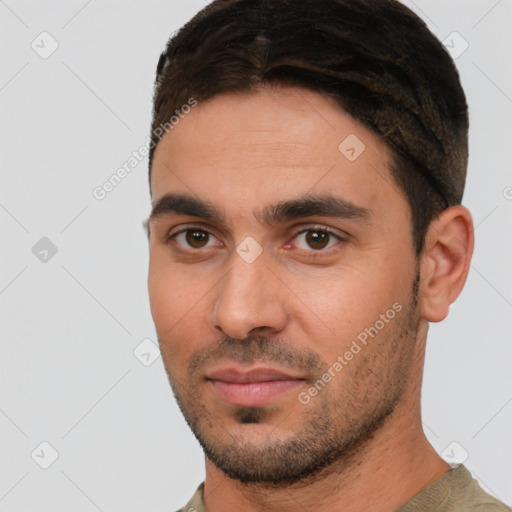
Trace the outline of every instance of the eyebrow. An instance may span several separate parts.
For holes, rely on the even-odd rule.
[[[253,212],[257,220],[270,226],[275,225],[276,223],[313,216],[331,217],[354,220],[369,223],[372,216],[369,209],[357,205],[345,199],[331,195],[308,195],[275,203],[267,206],[261,212]],[[168,193],[161,197],[154,205],[149,218],[149,223],[161,217],[170,215],[191,216],[219,223],[225,223],[225,217],[222,211],[210,202],[185,194]]]

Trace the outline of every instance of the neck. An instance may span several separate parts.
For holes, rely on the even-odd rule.
[[[420,396],[425,344],[420,342],[417,347],[412,371],[404,393],[394,410],[369,442],[352,454],[349,461],[343,460],[300,482],[286,486],[243,484],[228,477],[207,459],[204,495],[207,512],[219,512],[229,510],[295,512],[298,508],[314,512],[328,509],[334,511],[357,512],[363,509],[369,512],[393,512],[450,470],[450,466],[439,457],[428,441],[422,429],[420,405]],[[418,341],[426,337],[426,322],[420,329]]]

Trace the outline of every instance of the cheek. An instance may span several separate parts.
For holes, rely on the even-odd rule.
[[[191,345],[185,337],[188,331],[187,326],[187,310],[185,300],[185,294],[179,292],[180,284],[178,280],[161,273],[156,277],[150,273],[148,284],[151,311],[162,355],[163,361],[168,373],[175,375],[180,372],[180,368],[184,368],[184,361],[187,357],[185,349]]]
[[[148,285],[149,298],[151,311],[160,342],[165,345],[168,340],[173,338],[180,327],[186,320],[186,313],[191,307],[189,303],[195,294],[190,289],[183,281],[178,272],[172,272],[171,270],[161,268],[151,263],[149,268]]]
[[[404,302],[409,300],[410,287],[409,276],[403,270],[403,265],[381,263],[382,265],[372,264],[366,272],[361,269],[338,269],[319,279],[296,280],[294,290],[301,301],[296,310],[302,330],[310,336],[324,339],[325,349],[335,355],[364,329],[372,326],[397,302],[405,308]]]
[[[155,264],[151,262],[149,267],[148,284],[148,291],[151,310],[156,327],[158,331],[169,327],[178,313],[179,303],[177,296],[176,290],[179,289],[179,284],[175,278],[168,272],[164,271]]]
[[[181,273],[176,265],[171,263],[169,256],[165,248],[160,247],[156,242],[150,246],[150,257],[148,275],[148,290],[151,309],[157,328],[171,325],[176,322],[191,295],[190,284],[185,281],[182,271]]]
[[[205,341],[209,338],[205,330],[207,326],[208,311],[210,296],[207,291],[213,287],[208,280],[203,280],[166,265],[156,265],[154,259],[150,263],[148,279],[148,288],[151,311],[166,366],[169,361],[175,368],[194,352],[194,346],[197,351],[197,339]]]

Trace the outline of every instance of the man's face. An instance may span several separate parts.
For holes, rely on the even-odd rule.
[[[151,307],[166,370],[179,405],[208,457],[229,476],[245,482],[290,483],[312,474],[348,454],[350,448],[362,444],[389,416],[408,383],[418,324],[415,292],[417,262],[413,249],[409,206],[389,173],[389,153],[383,141],[324,97],[305,89],[262,89],[258,93],[221,95],[192,109],[162,140],[155,151],[152,170],[153,215],[150,220],[149,292]],[[181,197],[165,200],[167,194]]]

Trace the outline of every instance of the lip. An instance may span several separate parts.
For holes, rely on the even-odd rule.
[[[234,366],[231,366],[218,369],[211,372],[207,375],[207,379],[227,382],[232,383],[246,383],[261,382],[283,380],[303,380],[303,377],[291,375],[277,369],[265,367],[259,367],[248,370],[244,370]]]
[[[273,368],[262,368],[262,367],[245,370],[232,366],[214,370],[208,374],[207,378],[216,394],[229,403],[233,405],[244,406],[261,406],[267,404],[278,397],[302,384],[306,380],[302,377],[289,374]]]

